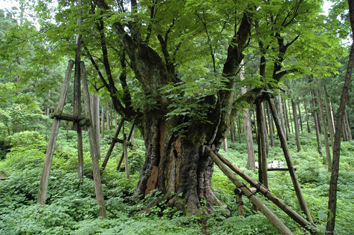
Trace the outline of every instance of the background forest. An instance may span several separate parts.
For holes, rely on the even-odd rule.
[[[334,1],[327,15],[321,11],[322,1],[275,1],[270,5],[253,1],[226,7],[223,1],[180,1],[117,1],[117,6],[108,1],[116,15],[102,8],[102,1],[19,1],[18,8],[0,10],[0,234],[279,234],[277,230],[260,211],[253,210],[253,205],[247,198],[243,198],[245,216],[240,216],[235,191],[236,187],[215,164],[212,176],[212,190],[216,197],[228,207],[229,214],[222,205],[215,205],[208,215],[201,213],[190,215],[176,206],[169,206],[164,193],[155,188],[142,198],[135,195],[144,170],[147,156],[146,129],[142,128],[146,113],[158,112],[161,100],[169,100],[168,111],[162,115],[170,123],[183,117],[170,131],[189,138],[194,123],[210,124],[209,110],[218,106],[205,100],[213,95],[221,97],[231,90],[236,94],[232,99],[242,101],[229,106],[238,108],[225,131],[216,135],[225,141],[216,146],[222,156],[257,181],[261,177],[254,163],[265,148],[267,162],[285,160],[269,103],[264,101],[262,106],[264,130],[260,131],[256,103],[240,98],[244,92],[253,91],[272,96],[280,119],[301,188],[318,234],[325,234],[327,221],[334,216],[328,211],[329,187],[331,175],[336,120],[348,64],[349,41],[351,36],[347,1]],[[83,179],[78,172],[78,139],[75,125],[69,121],[61,121],[54,153],[45,205],[38,205],[37,199],[46,151],[53,123],[53,114],[58,104],[68,62],[80,54],[86,66],[94,125],[100,154],[99,165],[103,164],[113,140],[122,139],[132,131],[131,144],[128,148],[129,180],[123,158],[123,144],[116,143],[106,167],[101,167],[101,179],[107,219],[99,219],[99,207],[97,203],[88,127],[82,127],[83,143]],[[354,234],[353,202],[354,196],[354,142],[351,134],[354,129],[354,90],[351,84],[345,112],[340,149],[340,168],[337,192],[337,208],[335,234]],[[148,93],[138,72],[131,55],[114,31],[116,22],[122,22],[130,29],[124,33],[132,38],[136,37],[134,27],[136,21],[141,22],[140,35],[151,48],[161,57],[168,72],[180,80],[153,87],[157,92]],[[268,189],[286,204],[306,218],[299,204],[292,181],[287,171],[268,171]],[[253,20],[241,52],[242,62],[230,76],[224,76],[230,48],[241,48],[241,43],[235,39],[237,34],[241,39],[244,11]],[[284,223],[295,234],[309,233],[260,193],[260,198]],[[74,99],[74,83],[72,78],[62,113],[72,114],[76,111]],[[201,199],[199,204],[204,208],[209,208],[208,201]],[[82,35],[81,52],[77,53],[77,43]],[[284,21],[281,26],[274,21],[273,15]],[[154,199],[162,199],[155,206],[148,207]],[[232,89],[228,87],[229,81],[237,81]],[[118,136],[114,137],[119,125],[123,124]],[[265,133],[264,141],[260,140],[261,133]],[[81,106],[84,111],[85,107],[82,97]],[[134,2],[138,10],[134,11]]]

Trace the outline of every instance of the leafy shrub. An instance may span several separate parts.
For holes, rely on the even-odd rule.
[[[40,145],[42,144],[45,145],[44,139],[40,134],[39,132],[35,131],[22,131],[24,132],[15,133],[12,135],[7,137],[5,141],[10,145],[13,147],[28,147],[35,145],[35,144]]]

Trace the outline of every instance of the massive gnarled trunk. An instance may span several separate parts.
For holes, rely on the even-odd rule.
[[[188,215],[195,215],[201,213],[208,213],[213,210],[213,205],[222,205],[214,194],[211,186],[213,169],[213,162],[209,156],[203,154],[201,150],[202,146],[187,137],[182,137],[173,133],[171,127],[175,120],[166,122],[162,119],[154,119],[149,121],[144,121],[144,136],[146,151],[146,156],[145,161],[138,185],[135,191],[135,195],[143,196],[149,193],[150,189],[155,188],[164,193],[169,205],[173,205],[182,210]],[[152,173],[157,166],[158,172],[157,182],[151,182],[150,178],[155,177]],[[204,208],[200,202],[203,199],[207,202]]]

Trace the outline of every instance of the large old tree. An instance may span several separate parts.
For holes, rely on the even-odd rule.
[[[104,88],[111,98],[115,109],[124,119],[135,121],[144,138],[146,150],[145,161],[135,193],[136,197],[146,195],[148,181],[153,171],[158,171],[158,178],[155,188],[163,192],[170,205],[175,205],[189,215],[201,213],[208,213],[213,210],[213,205],[223,205],[215,196],[211,187],[213,163],[210,157],[203,154],[203,145],[214,146],[218,150],[225,137],[237,112],[266,93],[264,89],[275,89],[283,76],[294,72],[309,71],[301,65],[301,60],[318,59],[299,53],[297,48],[316,50],[316,46],[308,44],[306,48],[301,44],[306,40],[315,44],[316,22],[321,22],[318,17],[322,1],[233,1],[163,0],[121,1],[96,0],[84,2],[82,6],[76,6],[75,2],[65,1],[60,2],[61,9],[56,14],[57,25],[53,25],[50,21],[42,20],[42,26],[47,30],[55,33],[48,33],[49,37],[60,45],[59,49],[67,52],[65,45],[73,45],[71,32],[82,33],[82,54],[92,63],[87,73],[91,74],[91,85],[97,90]],[[240,95],[240,81],[237,76],[242,59],[259,58],[261,54],[261,76],[245,77],[250,87],[247,93]],[[82,25],[77,26],[72,16],[83,17]],[[47,8],[43,7],[42,14],[43,19],[49,16]],[[314,24],[314,31],[308,30],[310,24]],[[206,201],[206,206],[202,207],[201,200]]]

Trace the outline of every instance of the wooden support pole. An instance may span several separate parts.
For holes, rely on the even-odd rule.
[[[242,195],[236,195],[236,202],[238,205],[238,211],[239,215],[245,217],[244,207],[243,204]]]
[[[123,152],[125,163],[126,178],[129,179],[130,179],[129,167],[128,158],[127,147],[126,134],[124,134]]]
[[[206,146],[206,150],[210,155],[213,160],[224,173],[236,186],[242,190],[243,194],[247,196],[251,202],[255,204],[259,209],[268,219],[278,230],[281,234],[293,234],[291,230],[267,207],[256,195],[252,193],[250,189],[240,180],[225,166],[217,156],[210,148]]]
[[[94,180],[96,197],[97,203],[99,207],[99,214],[101,218],[107,218],[107,217],[104,198],[102,186],[99,166],[98,155],[98,150],[96,140],[94,127],[91,124],[89,127],[88,125],[88,130],[91,152],[94,154],[90,157],[92,158],[93,176]],[[91,118],[90,101],[90,99],[88,89],[88,83],[87,81],[85,67],[84,62],[80,63],[81,70],[81,74],[82,78],[83,86],[85,109],[85,115]]]
[[[313,221],[310,213],[303,195],[301,189],[293,164],[289,149],[287,143],[285,135],[282,128],[281,129],[281,124],[280,122],[272,100],[269,97],[268,99],[270,107],[273,117],[273,119],[277,128],[278,133],[281,144],[285,158],[286,159],[289,170],[290,175],[293,183],[297,198],[298,198],[301,209],[302,209],[310,222],[313,223]]]
[[[84,176],[84,167],[83,150],[82,134],[82,130],[81,127],[78,122],[77,125],[77,137],[78,143],[77,144],[78,152],[78,177],[80,181],[82,181]]]
[[[40,183],[39,190],[38,194],[37,203],[41,204],[45,204],[48,184],[50,171],[51,166],[56,142],[59,129],[60,120],[55,118],[54,119],[51,134],[46,152],[46,155],[44,163],[43,170]],[[60,97],[58,105],[56,109],[56,112],[62,112],[64,105],[65,100],[71,76],[72,69],[74,65],[74,61],[70,59],[68,67],[65,74],[65,78]]]
[[[233,165],[233,164],[223,157],[218,153],[214,153],[221,161],[223,163],[226,165],[233,171],[240,176],[254,187],[259,188],[258,191],[260,192],[271,201],[287,214],[295,221],[307,230],[315,232],[316,231],[316,227],[304,218],[291,208],[288,206],[269,191],[265,186],[261,184],[256,181],[239,169]]]
[[[124,157],[124,153],[122,153],[121,158],[119,160],[116,170],[118,171],[122,163]],[[135,123],[133,123],[130,131],[128,137],[127,141],[129,141],[132,135],[134,129]]]
[[[113,150],[114,146],[116,142],[114,141],[113,140],[108,151],[104,160],[102,164],[101,169],[102,173],[104,171],[110,157]],[[118,128],[117,128],[113,138],[117,139],[121,128],[122,128],[124,121],[124,119],[122,119],[120,123]]]
[[[73,112],[74,116],[79,116],[81,112],[81,81],[80,76],[81,46],[81,42],[82,36],[80,33],[77,35],[76,42],[75,67],[74,76],[74,91],[73,108]],[[74,121],[73,124],[74,130],[78,131],[77,132],[77,139],[78,161],[78,178],[83,181],[83,167],[84,169],[83,153],[82,130],[79,121]],[[77,20],[77,24],[80,25],[82,24],[82,19],[80,16]],[[77,3],[80,7],[81,6],[83,1],[82,0],[78,0]]]

